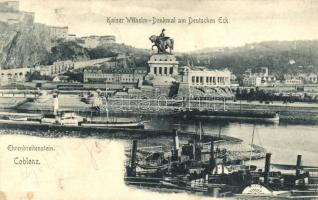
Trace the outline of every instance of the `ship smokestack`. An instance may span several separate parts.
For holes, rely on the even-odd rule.
[[[214,151],[214,143],[215,142],[211,141],[210,153],[209,168],[211,172],[212,172],[215,166]]]
[[[59,108],[58,95],[59,94],[55,93],[53,95],[53,114],[56,115],[57,115]]]
[[[193,142],[193,146],[192,150],[193,152],[192,151],[193,156],[193,160],[196,160],[196,145],[195,138]]]
[[[302,155],[298,155],[297,157],[296,170],[296,177],[299,177],[300,173],[300,169],[301,163]]]
[[[266,153],[265,167],[264,174],[264,184],[266,184],[267,186],[268,182],[270,167],[271,157],[271,153]]]
[[[137,162],[136,164],[137,156],[137,140],[133,140],[133,144],[131,154],[131,161],[130,170],[131,176],[136,176],[136,168]]]
[[[178,159],[179,143],[178,132],[175,128],[173,131],[174,136],[173,141],[173,158],[176,162]]]
[[[226,155],[225,154],[222,160],[222,174],[224,174],[224,171],[227,159]]]

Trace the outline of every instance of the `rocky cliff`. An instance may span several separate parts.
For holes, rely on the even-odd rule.
[[[16,25],[11,25],[3,23],[0,23],[0,65],[2,69],[9,68],[17,68],[22,67],[33,66],[38,63],[42,61],[53,45],[54,45],[46,30],[35,24],[26,22]]]

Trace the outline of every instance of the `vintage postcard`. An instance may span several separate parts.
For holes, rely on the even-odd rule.
[[[0,0],[0,200],[133,200],[252,199],[318,199],[318,1],[312,0],[219,0],[176,0]]]

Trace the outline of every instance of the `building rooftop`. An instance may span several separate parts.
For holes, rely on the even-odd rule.
[[[204,66],[190,66],[192,67],[187,66],[183,66],[183,68],[188,68],[193,71],[206,71],[221,72],[231,72],[226,68],[222,70],[210,69],[209,69]]]
[[[124,74],[132,74],[138,71],[140,72],[142,70],[146,71],[146,69],[142,68],[119,68],[121,69],[115,68],[111,68],[107,69],[86,69],[85,72],[88,73],[96,73],[113,74],[119,73]]]

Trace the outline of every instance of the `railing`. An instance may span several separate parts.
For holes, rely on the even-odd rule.
[[[106,102],[104,99],[102,109],[107,107],[113,110],[123,110],[121,111],[130,110],[158,110],[189,110],[193,109],[206,110],[206,109],[211,110],[227,110],[228,106],[225,99],[221,100],[205,100],[197,99],[199,100],[193,99],[169,99],[165,97],[151,98],[153,99],[147,98],[127,98],[121,97],[123,98],[109,98]]]

